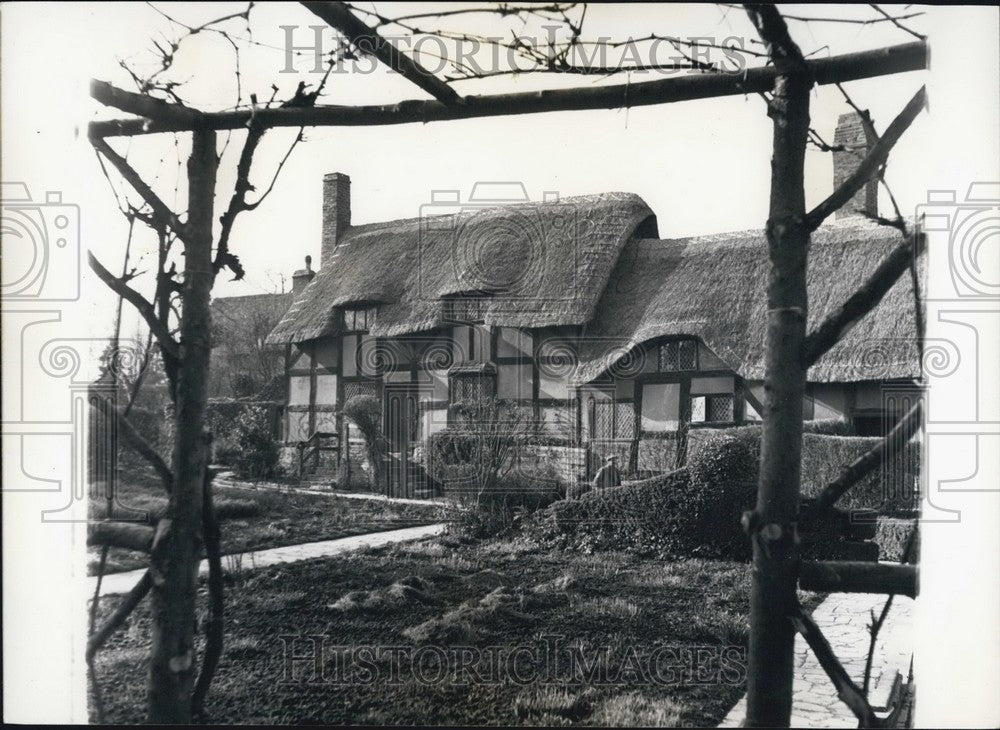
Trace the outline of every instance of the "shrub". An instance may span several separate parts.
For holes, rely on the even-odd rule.
[[[739,521],[742,511],[752,506],[755,494],[754,463],[739,439],[720,433],[704,443],[702,448],[689,462],[688,466],[663,475],[613,488],[589,492],[577,499],[556,502],[538,517],[533,528],[536,537],[548,530],[563,546],[586,550],[617,549],[666,557],[695,556],[747,559],[750,553],[749,542],[743,534]]]
[[[907,513],[917,509],[920,501],[915,489],[920,461],[920,444],[911,440],[894,460],[881,469],[876,469],[854,486],[838,501],[837,506],[843,509],[867,508],[876,510],[885,515]],[[877,445],[881,439],[870,437],[831,435],[836,431],[846,430],[850,427],[839,420],[805,422],[808,428],[803,436],[802,459],[802,497],[816,497],[827,484],[838,476],[842,469]],[[756,483],[760,458],[761,426],[754,425],[715,430],[700,429],[692,431],[690,436],[689,459],[695,458],[700,450],[718,434],[730,435],[746,447],[755,465],[752,478]]]
[[[902,560],[910,534],[915,531],[914,543],[910,550],[909,562],[916,562],[919,552],[919,546],[920,538],[918,525],[912,520],[883,517],[878,518],[875,540],[879,547],[879,560],[898,562]]]
[[[381,403],[377,398],[367,395],[356,395],[347,400],[342,410],[343,415],[356,425],[364,437],[367,456],[371,469],[371,475],[372,487],[378,491],[384,485],[385,459],[387,451],[386,440],[381,427]]]
[[[232,464],[237,475],[242,478],[255,479],[267,479],[278,475],[279,469],[278,465],[279,453],[278,447],[273,437],[268,410],[263,407],[246,407],[233,425],[230,437],[235,445]]]
[[[502,482],[517,462],[518,447],[525,442],[534,428],[527,411],[515,402],[496,398],[486,398],[472,401],[460,401],[451,405],[449,410],[453,420],[457,422],[457,428],[432,448],[432,454],[442,454],[442,464],[447,465],[463,464],[470,468],[471,480],[475,488],[477,503],[481,504],[500,487]]]

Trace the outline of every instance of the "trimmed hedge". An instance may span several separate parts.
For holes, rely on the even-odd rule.
[[[586,550],[624,550],[667,557],[693,556],[714,557],[745,560],[749,558],[750,547],[739,523],[740,514],[752,505],[755,498],[755,480],[748,478],[754,472],[754,464],[746,448],[735,438],[727,434],[717,434],[686,467],[663,475],[613,488],[588,492],[579,499],[556,502],[540,518],[536,529],[543,534],[547,528],[554,528],[554,540],[565,547]]]
[[[920,464],[920,444],[911,440],[887,468],[875,470],[848,491],[837,503],[839,509],[873,509],[884,515],[907,514],[919,508],[919,498],[915,490]],[[828,483],[837,477],[843,468],[870,450],[882,440],[876,437],[830,435],[828,431],[840,429],[839,422],[813,421],[803,437],[802,462],[802,497],[816,497]],[[761,426],[754,425],[715,430],[700,429],[692,430],[689,436],[689,459],[694,457],[707,442],[719,434],[728,434],[745,446],[755,463],[752,478],[756,483],[760,458]]]
[[[884,517],[878,518],[875,540],[879,547],[879,560],[898,562],[902,559],[910,533],[916,530],[917,533],[911,551],[910,562],[915,562],[919,554],[920,535],[918,526],[912,520]]]

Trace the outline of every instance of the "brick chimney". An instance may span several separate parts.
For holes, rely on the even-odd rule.
[[[305,258],[305,269],[299,270],[294,272],[292,278],[292,288],[293,298],[298,296],[313,278],[315,274],[311,267],[312,257],[308,255]]]
[[[834,177],[834,188],[839,187],[843,181],[853,173],[876,140],[868,137],[861,116],[856,112],[840,115],[834,138],[834,145],[844,145],[848,151],[835,151],[833,155]],[[878,180],[871,180],[834,214],[836,219],[862,216],[864,211],[870,215],[877,215]]]
[[[334,249],[351,224],[351,208],[350,179],[348,175],[341,173],[329,173],[324,176],[323,183],[323,215],[321,255],[320,268],[330,260]]]

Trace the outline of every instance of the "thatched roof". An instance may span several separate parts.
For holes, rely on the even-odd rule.
[[[758,230],[673,240],[633,239],[624,249],[596,309],[595,318],[587,325],[579,352],[578,380],[586,382],[601,374],[625,349],[650,339],[667,335],[696,335],[743,378],[763,378],[768,258],[764,231]],[[863,319],[808,372],[811,382],[836,382],[919,377],[920,364],[915,340],[914,308],[910,276],[901,277],[876,309]],[[844,301],[901,240],[898,231],[859,218],[820,227],[812,236],[808,273],[810,329]]]
[[[526,327],[580,325],[589,321],[624,245],[635,234],[657,236],[653,213],[637,195],[624,193],[608,193],[567,198],[557,202],[517,204],[440,216],[417,218],[352,227],[339,242],[330,261],[326,261],[269,337],[269,343],[301,342],[336,332],[335,307],[379,305],[371,334],[378,336],[397,336],[431,329],[443,323],[443,297],[479,291],[490,294],[484,317],[487,324]]]

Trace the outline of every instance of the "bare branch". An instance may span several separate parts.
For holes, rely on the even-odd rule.
[[[859,720],[860,727],[880,727],[879,721],[864,695],[851,679],[849,675],[839,661],[830,645],[808,612],[798,605],[795,614],[789,617],[795,628],[807,642],[836,689],[840,700],[846,704]]]
[[[734,73],[723,72],[691,75],[627,84],[465,97],[463,104],[450,106],[437,101],[409,100],[387,105],[353,106],[274,107],[203,113],[202,127],[216,130],[245,128],[252,118],[263,127],[348,126],[373,126],[571,110],[624,108],[767,91],[773,87],[777,71],[772,65]],[[927,43],[915,42],[907,44],[805,62],[814,82],[821,85],[923,69],[927,66]],[[130,136],[181,130],[184,128],[162,122],[130,119],[91,122],[88,129],[93,137]]]
[[[145,93],[136,93],[123,90],[103,81],[92,79],[90,83],[90,95],[99,103],[142,117],[186,125],[197,124],[201,114],[198,110],[175,103],[171,103],[153,97]]]
[[[146,203],[150,206],[157,217],[172,228],[182,240],[186,238],[187,228],[170,209],[141,178],[137,171],[102,138],[91,136],[91,143],[109,161],[140,195]],[[145,120],[134,120],[144,125],[150,123]]]
[[[126,595],[105,624],[94,634],[88,640],[86,651],[86,658],[89,663],[96,653],[106,642],[110,637],[125,621],[131,613],[139,604],[152,587],[152,579],[148,569],[140,579]]]
[[[111,274],[96,258],[92,252],[88,251],[88,262],[91,268],[103,282],[117,294],[131,304],[141,315],[162,348],[171,356],[175,358],[179,356],[179,345],[172,337],[165,323],[156,316],[153,304],[144,298],[140,293],[128,286],[120,279]]]
[[[924,107],[926,102],[926,88],[922,86],[886,130],[856,169],[829,197],[807,214],[806,223],[814,231],[826,218],[844,205],[870,180],[876,175],[880,167],[885,164],[890,152]]]
[[[462,99],[455,90],[439,79],[422,66],[401,52],[353,14],[343,2],[302,2],[304,6],[331,26],[341,32],[362,52],[370,53],[391,68],[442,103],[448,105],[460,103]]]
[[[873,9],[881,15],[883,20],[887,20],[900,29],[922,41],[926,40],[926,36],[918,33],[903,25],[900,21],[905,18],[914,17],[913,15],[904,16],[901,18],[892,16],[887,13],[876,4],[869,4]]]

